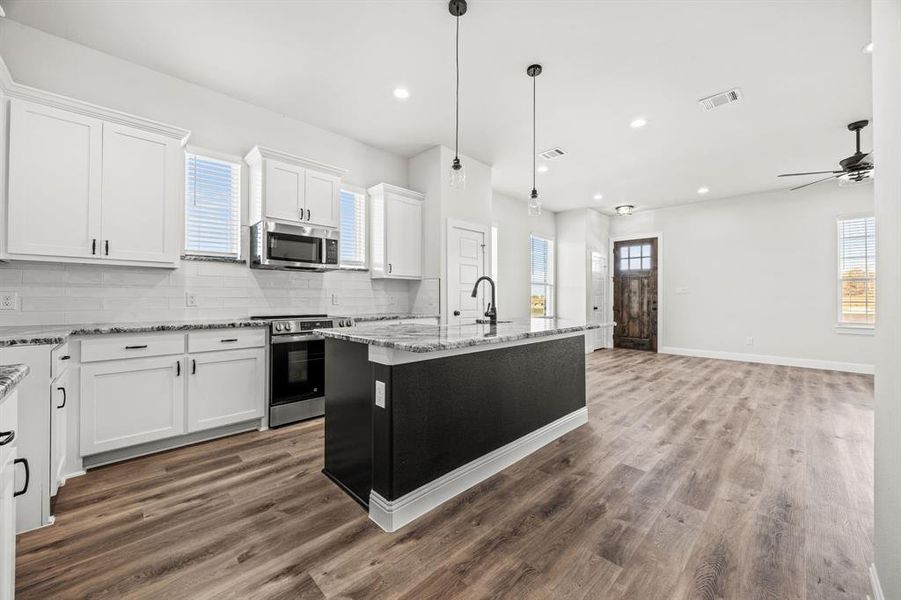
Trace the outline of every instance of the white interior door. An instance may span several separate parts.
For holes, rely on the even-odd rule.
[[[283,163],[269,159],[266,163],[265,194],[265,209],[266,217],[270,219],[276,219],[298,223],[302,221],[306,214],[300,215],[305,206],[304,198],[305,190],[305,170],[301,167]]]
[[[15,100],[11,101],[9,154],[8,249],[9,253],[67,257],[90,257],[98,248],[100,229],[102,123],[98,120],[61,110]]]
[[[603,253],[593,250],[590,255],[591,265],[588,314],[588,323],[600,324],[604,322],[607,303],[608,260]],[[589,337],[591,341],[591,351],[606,347],[606,329],[591,330]]]
[[[113,259],[161,262],[174,262],[177,258],[178,245],[176,240],[177,218],[176,212],[183,189],[182,183],[183,155],[176,140],[129,127],[106,123],[103,127],[102,221],[103,255]]]
[[[470,323],[483,316],[490,296],[490,287],[486,284],[480,286],[477,298],[470,297],[473,287],[478,278],[484,275],[487,256],[487,227],[461,225],[448,226],[447,249],[447,324]]]

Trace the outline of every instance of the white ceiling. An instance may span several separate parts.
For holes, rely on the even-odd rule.
[[[462,18],[463,51],[461,152],[494,166],[494,186],[501,192],[524,199],[530,189],[531,83],[524,68],[535,61],[546,68],[538,80],[538,147],[562,146],[569,154],[552,162],[548,173],[539,175],[539,189],[550,210],[590,206],[605,209],[627,201],[641,209],[698,201],[697,187],[708,186],[710,199],[786,187],[798,181],[776,180],[777,173],[828,169],[853,151],[853,140],[845,124],[871,115],[870,57],[860,51],[869,40],[869,2],[865,0],[628,1],[470,0],[469,12]],[[445,0],[371,1],[271,1],[237,2],[106,0],[4,0],[8,18],[406,156],[438,143],[453,146],[453,21]],[[737,86],[743,89],[745,100],[705,114],[696,103],[699,98]],[[391,94],[397,84],[408,87],[412,96],[402,103]],[[628,126],[634,116],[648,117],[649,125],[637,131]]]

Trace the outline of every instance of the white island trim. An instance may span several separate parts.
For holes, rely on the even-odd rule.
[[[583,407],[481,457],[464,465],[393,501],[387,500],[375,491],[370,492],[369,505],[369,518],[387,532],[394,532],[448,500],[494,475],[544,446],[587,422],[588,412],[587,407]]]

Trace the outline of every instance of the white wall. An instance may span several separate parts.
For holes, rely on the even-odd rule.
[[[184,263],[176,271],[114,267],[64,266],[16,262],[0,267],[0,287],[20,293],[21,312],[0,313],[0,325],[60,322],[114,321],[244,316],[260,312],[319,312],[342,313],[405,312],[410,308],[411,283],[371,281],[368,273],[310,274],[253,272],[243,265]],[[383,181],[407,187],[407,160],[363,143],[281,115],[5,19],[0,19],[0,53],[15,81],[192,130],[189,144],[240,157],[258,143],[348,169],[345,181],[363,188]],[[186,290],[200,294],[200,307],[186,310],[184,296]],[[244,178],[245,251],[246,251],[247,177]],[[338,305],[331,304],[331,294],[338,294]]]
[[[843,188],[826,184],[794,192],[781,191],[697,203],[612,219],[611,236],[662,232],[661,324],[659,346],[662,351],[694,351],[776,357],[784,362],[801,361],[823,367],[869,369],[875,361],[874,336],[841,334],[835,331],[837,313],[836,216],[873,212],[873,186]]]
[[[494,192],[493,199],[491,223],[498,228],[498,242],[496,250],[498,258],[498,303],[501,319],[518,318],[529,318],[531,289],[530,275],[529,237],[533,234],[552,239],[556,237],[555,213],[544,211],[539,217],[529,217],[525,199],[519,200]]]
[[[878,167],[874,184],[877,231],[877,294],[878,328],[876,336],[876,346],[874,478],[875,482],[875,563],[885,600],[901,599],[901,203],[901,79],[901,0],[872,0],[874,110],[874,151]]]

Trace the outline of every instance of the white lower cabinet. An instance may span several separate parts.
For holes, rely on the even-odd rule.
[[[261,348],[217,351],[189,355],[190,373],[188,377],[188,431],[193,432],[250,420],[262,417],[264,405],[262,401],[265,385],[265,349]]]
[[[185,416],[184,357],[180,355],[145,358],[125,359],[83,364],[81,369],[80,442],[81,455],[85,456],[153,441],[185,433]]]
[[[51,456],[49,477],[50,477],[49,487],[51,496],[55,496],[60,485],[64,484],[68,441],[68,423],[69,399],[72,395],[69,372],[65,370],[51,385],[51,434],[50,438],[51,446],[50,454]]]
[[[15,591],[15,547],[16,529],[15,470],[18,462],[16,452],[17,438],[21,433],[18,426],[17,407],[17,391],[13,391],[10,395],[0,401],[0,449],[0,600],[13,600]]]

